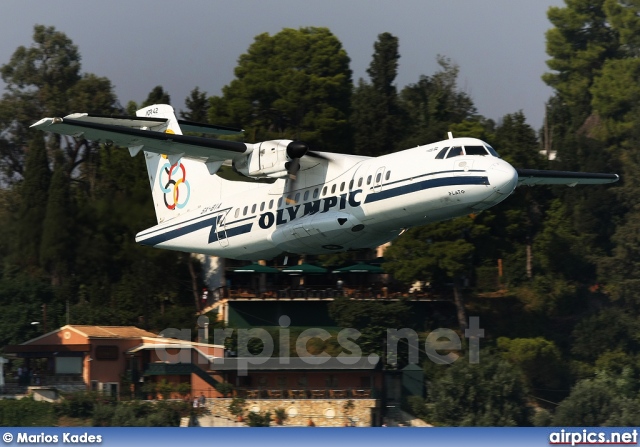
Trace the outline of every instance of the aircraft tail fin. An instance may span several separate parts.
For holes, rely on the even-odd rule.
[[[207,200],[214,196],[213,191],[220,190],[214,184],[216,177],[209,174],[206,165],[200,161],[182,158],[182,154],[161,155],[156,153],[144,151],[145,159],[158,223],[164,222],[200,206]],[[156,118],[162,118],[168,120],[164,133],[182,135],[182,131],[173,109],[170,105],[156,104],[141,109],[136,112],[137,117]],[[142,147],[130,148],[132,155],[138,152]],[[209,191],[208,197],[204,195],[204,191]],[[198,188],[191,188],[197,184]]]

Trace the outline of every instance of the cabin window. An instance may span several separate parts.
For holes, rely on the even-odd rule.
[[[241,208],[236,208],[235,213],[235,218],[238,218],[239,217],[240,209]]]
[[[331,192],[332,194],[335,193],[336,189],[336,184],[334,184],[333,186],[332,184]]]
[[[382,175],[382,173],[378,173],[376,176],[376,183],[380,183]]]
[[[363,177],[359,178],[358,183],[358,187],[361,187],[363,182],[363,178],[361,178]]]
[[[352,179],[349,184],[349,190],[352,190],[354,185],[354,180]]]
[[[245,206],[243,212],[243,216],[246,216],[248,212],[248,206]]]
[[[305,191],[303,200],[306,201],[308,200],[310,191],[308,190],[306,191]]]
[[[461,148],[460,146],[457,147],[452,147],[448,153],[446,157],[447,158],[451,158],[457,156],[464,155],[462,146]]]
[[[372,180],[372,176],[370,174],[367,178],[367,183],[365,184],[370,185]]]
[[[445,147],[437,154],[435,158],[438,159],[442,159],[444,158],[446,153],[449,148],[450,147]]]
[[[464,146],[466,155],[480,155],[484,156],[488,155],[488,153],[484,146],[478,145],[474,146]]]
[[[295,197],[294,201],[295,199],[295,203],[298,203],[300,198],[300,193],[296,193]]]
[[[490,153],[492,155],[499,158],[500,157],[498,153],[489,145],[486,145],[486,147]]]
[[[252,214],[255,213],[256,209],[256,204],[253,204],[252,207],[251,212]]]
[[[390,171],[387,171],[385,176],[385,180],[389,180],[390,178]]]
[[[272,198],[269,202],[269,209],[272,209],[273,207],[274,201]]]
[[[260,210],[261,212],[264,211],[265,206],[265,202],[262,202],[260,206]]]
[[[282,197],[278,199],[277,207],[280,208],[282,205],[283,198]]]
[[[318,197],[319,193],[319,189],[317,188],[315,188],[313,194],[313,198],[316,199]]]
[[[327,186],[323,187],[322,194],[324,197],[327,193],[327,187],[325,187]]]
[[[342,182],[340,188],[340,192],[344,191],[345,186],[345,182]]]

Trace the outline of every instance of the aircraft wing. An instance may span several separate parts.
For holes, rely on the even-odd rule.
[[[578,184],[604,184],[616,182],[620,177],[616,174],[594,173],[565,171],[522,169],[516,168],[518,176],[518,186],[528,185],[526,186],[541,185],[563,185],[574,186]]]
[[[245,143],[170,133],[165,132],[169,121],[165,118],[133,117],[112,117],[82,113],[69,115],[63,118],[44,118],[31,126],[46,131],[112,144],[123,147],[128,147],[133,156],[142,149],[149,152],[167,155],[170,160],[184,157],[198,160],[207,163],[219,163],[249,152],[249,148]],[[202,133],[232,134],[243,132],[239,129],[199,124],[180,121],[186,131]]]

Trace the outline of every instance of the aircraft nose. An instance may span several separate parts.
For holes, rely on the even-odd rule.
[[[512,193],[517,185],[518,175],[515,169],[509,164],[503,161],[490,165],[489,174],[489,180],[495,192],[507,196]]]

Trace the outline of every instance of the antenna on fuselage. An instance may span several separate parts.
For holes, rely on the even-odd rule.
[[[451,133],[450,131],[446,134],[448,134],[448,139],[453,139],[452,131]]]

